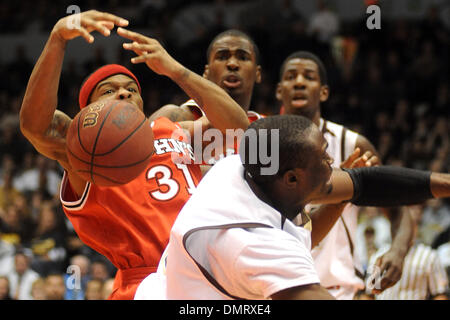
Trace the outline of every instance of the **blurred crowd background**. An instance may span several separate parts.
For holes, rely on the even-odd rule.
[[[347,126],[366,136],[380,152],[384,163],[434,171],[450,172],[450,69],[450,4],[446,1],[400,0],[414,15],[387,15],[394,10],[389,1],[302,1],[290,0],[262,1],[223,0],[207,1],[156,0],[64,1],[36,0],[32,1],[0,1],[0,131],[0,299],[103,299],[109,294],[115,269],[106,259],[84,245],[77,236],[62,210],[58,192],[62,171],[58,164],[39,155],[20,133],[18,115],[29,75],[54,24],[66,14],[69,6],[76,3],[82,11],[93,9],[110,12],[130,20],[130,28],[158,39],[171,55],[193,71],[201,74],[206,61],[206,50],[209,43],[219,32],[232,28],[243,30],[253,37],[261,52],[263,81],[255,87],[251,109],[264,114],[277,114],[280,107],[274,96],[280,66],[285,57],[295,50],[309,50],[319,55],[326,65],[331,89],[330,99],[322,107],[322,115],[327,119]],[[118,63],[129,67],[141,81],[146,115],[150,114],[162,105],[169,103],[180,104],[187,99],[181,89],[167,79],[154,74],[143,65],[133,66],[129,61],[131,54],[120,47],[122,40],[101,41],[97,34],[95,46],[76,46],[80,51],[75,55],[67,55],[59,88],[59,104],[61,109],[72,117],[77,113],[78,90],[83,79],[96,68],[107,63]],[[449,248],[450,202],[433,200],[422,205],[418,241],[439,250],[442,263],[449,271]],[[367,262],[373,252],[389,241],[389,222],[371,207],[360,215],[360,228],[357,246],[363,262]],[[366,5],[377,4],[381,9],[381,29],[369,30],[366,25]],[[359,14],[349,16],[342,4],[359,6]]]

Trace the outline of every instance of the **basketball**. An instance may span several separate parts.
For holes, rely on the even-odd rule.
[[[149,164],[153,151],[153,133],[149,121],[137,107],[125,101],[120,100],[97,101],[82,109],[74,118],[69,128],[66,139],[68,159],[73,171],[81,177],[99,186],[115,186],[125,184],[136,178]]]

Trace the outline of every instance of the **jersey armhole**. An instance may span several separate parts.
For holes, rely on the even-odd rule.
[[[63,207],[69,210],[74,211],[81,210],[84,206],[87,200],[90,191],[91,183],[87,182],[84,190],[80,198],[72,188],[66,171],[64,171],[63,179],[61,183],[60,198]]]

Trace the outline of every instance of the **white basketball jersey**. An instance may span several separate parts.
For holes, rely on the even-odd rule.
[[[345,208],[341,216],[326,236],[312,251],[312,255],[315,262],[315,266],[321,281],[321,285],[328,289],[337,299],[352,299],[356,290],[364,288],[364,282],[355,273],[355,266],[358,270],[362,270],[360,262],[355,252],[351,253],[350,239],[354,248],[357,227],[358,207],[348,204]],[[333,166],[338,168],[343,161],[354,151],[358,134],[340,125],[320,118],[320,127],[329,145],[327,150],[329,154],[334,160]],[[310,210],[314,210],[313,206]]]
[[[302,227],[298,227],[288,220],[283,221],[280,213],[257,197],[249,187],[244,178],[244,169],[238,155],[232,155],[218,162],[200,182],[196,191],[181,211],[173,226],[167,252],[167,268],[166,299],[196,300],[201,299],[216,300],[241,298],[250,299],[267,299],[275,293],[291,287],[320,283],[310,252],[311,244],[310,231]]]

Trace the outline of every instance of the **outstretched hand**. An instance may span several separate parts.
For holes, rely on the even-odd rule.
[[[167,76],[171,78],[175,77],[184,69],[176,60],[172,58],[157,40],[123,28],[118,28],[117,33],[121,36],[134,42],[130,43],[123,43],[123,49],[130,50],[137,54],[137,57],[132,58],[131,61],[133,64],[142,63],[146,63],[149,68],[158,74]]]
[[[127,20],[109,13],[96,11],[97,10],[90,10],[85,12],[79,13],[65,17],[59,20],[55,25],[52,32],[65,41],[71,40],[80,36],[84,38],[87,42],[91,43],[94,41],[94,37],[90,33],[93,31],[97,31],[105,36],[109,36],[111,31],[115,26],[124,27],[128,25],[128,21]]]
[[[379,158],[370,151],[366,151],[362,156],[360,156],[360,152],[361,152],[360,148],[356,148],[354,151],[346,160],[341,163],[340,167],[343,168],[348,168],[350,169],[364,167],[368,167],[380,165],[380,161]]]

